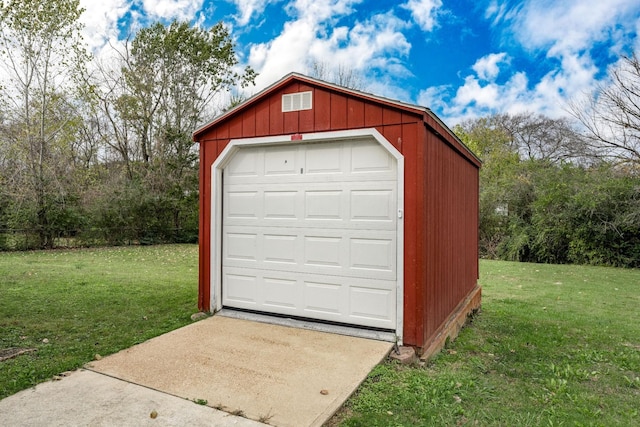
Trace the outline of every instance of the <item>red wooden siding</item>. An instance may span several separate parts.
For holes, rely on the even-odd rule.
[[[455,308],[476,286],[478,274],[478,169],[475,165],[458,155],[453,147],[445,143],[433,133],[426,132],[426,154],[424,158],[425,180],[425,230],[424,242],[426,249],[426,308],[423,312],[424,336],[425,340],[433,334]]]
[[[404,264],[404,344],[423,347],[456,307],[477,285],[478,271],[478,162],[440,122],[424,111],[401,106],[348,91],[293,78],[289,83],[285,82],[249,105],[201,130],[196,136],[200,144],[200,230],[199,309],[209,310],[210,257],[211,191],[211,165],[231,139],[329,131],[374,127],[403,154],[405,163]],[[313,110],[282,113],[281,108],[282,94],[312,90]]]

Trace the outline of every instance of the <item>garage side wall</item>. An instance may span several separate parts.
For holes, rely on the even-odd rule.
[[[423,335],[425,342],[432,339],[460,304],[477,287],[478,271],[478,199],[479,167],[458,153],[456,149],[439,135],[426,128],[426,154],[423,159],[425,171],[425,215],[426,233],[424,239],[426,262],[425,280],[426,284],[426,292],[425,309],[422,313],[424,328]]]

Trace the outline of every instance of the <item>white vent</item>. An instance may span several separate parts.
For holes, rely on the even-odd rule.
[[[312,109],[312,94],[311,90],[306,92],[302,92],[289,94],[284,94],[282,97],[282,112],[288,112],[304,110],[308,110]]]

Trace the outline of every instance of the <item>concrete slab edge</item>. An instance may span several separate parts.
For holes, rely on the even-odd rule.
[[[334,399],[334,404],[327,408],[327,410],[320,414],[309,427],[319,427],[326,423],[329,419],[335,415],[338,411],[355,392],[361,385],[366,379],[368,376],[367,374],[360,382],[356,384],[354,388],[348,393],[344,393]],[[376,366],[383,362],[388,356],[390,351],[392,351],[391,347],[388,352],[379,359],[371,368],[372,369]]]

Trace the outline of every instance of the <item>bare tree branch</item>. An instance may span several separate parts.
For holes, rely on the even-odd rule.
[[[569,104],[569,112],[580,121],[583,126],[591,147],[603,157],[640,164],[640,61],[636,53],[631,56],[622,57],[617,67],[610,72],[609,82],[605,84],[600,84],[593,93],[586,96],[582,99],[574,100]]]

